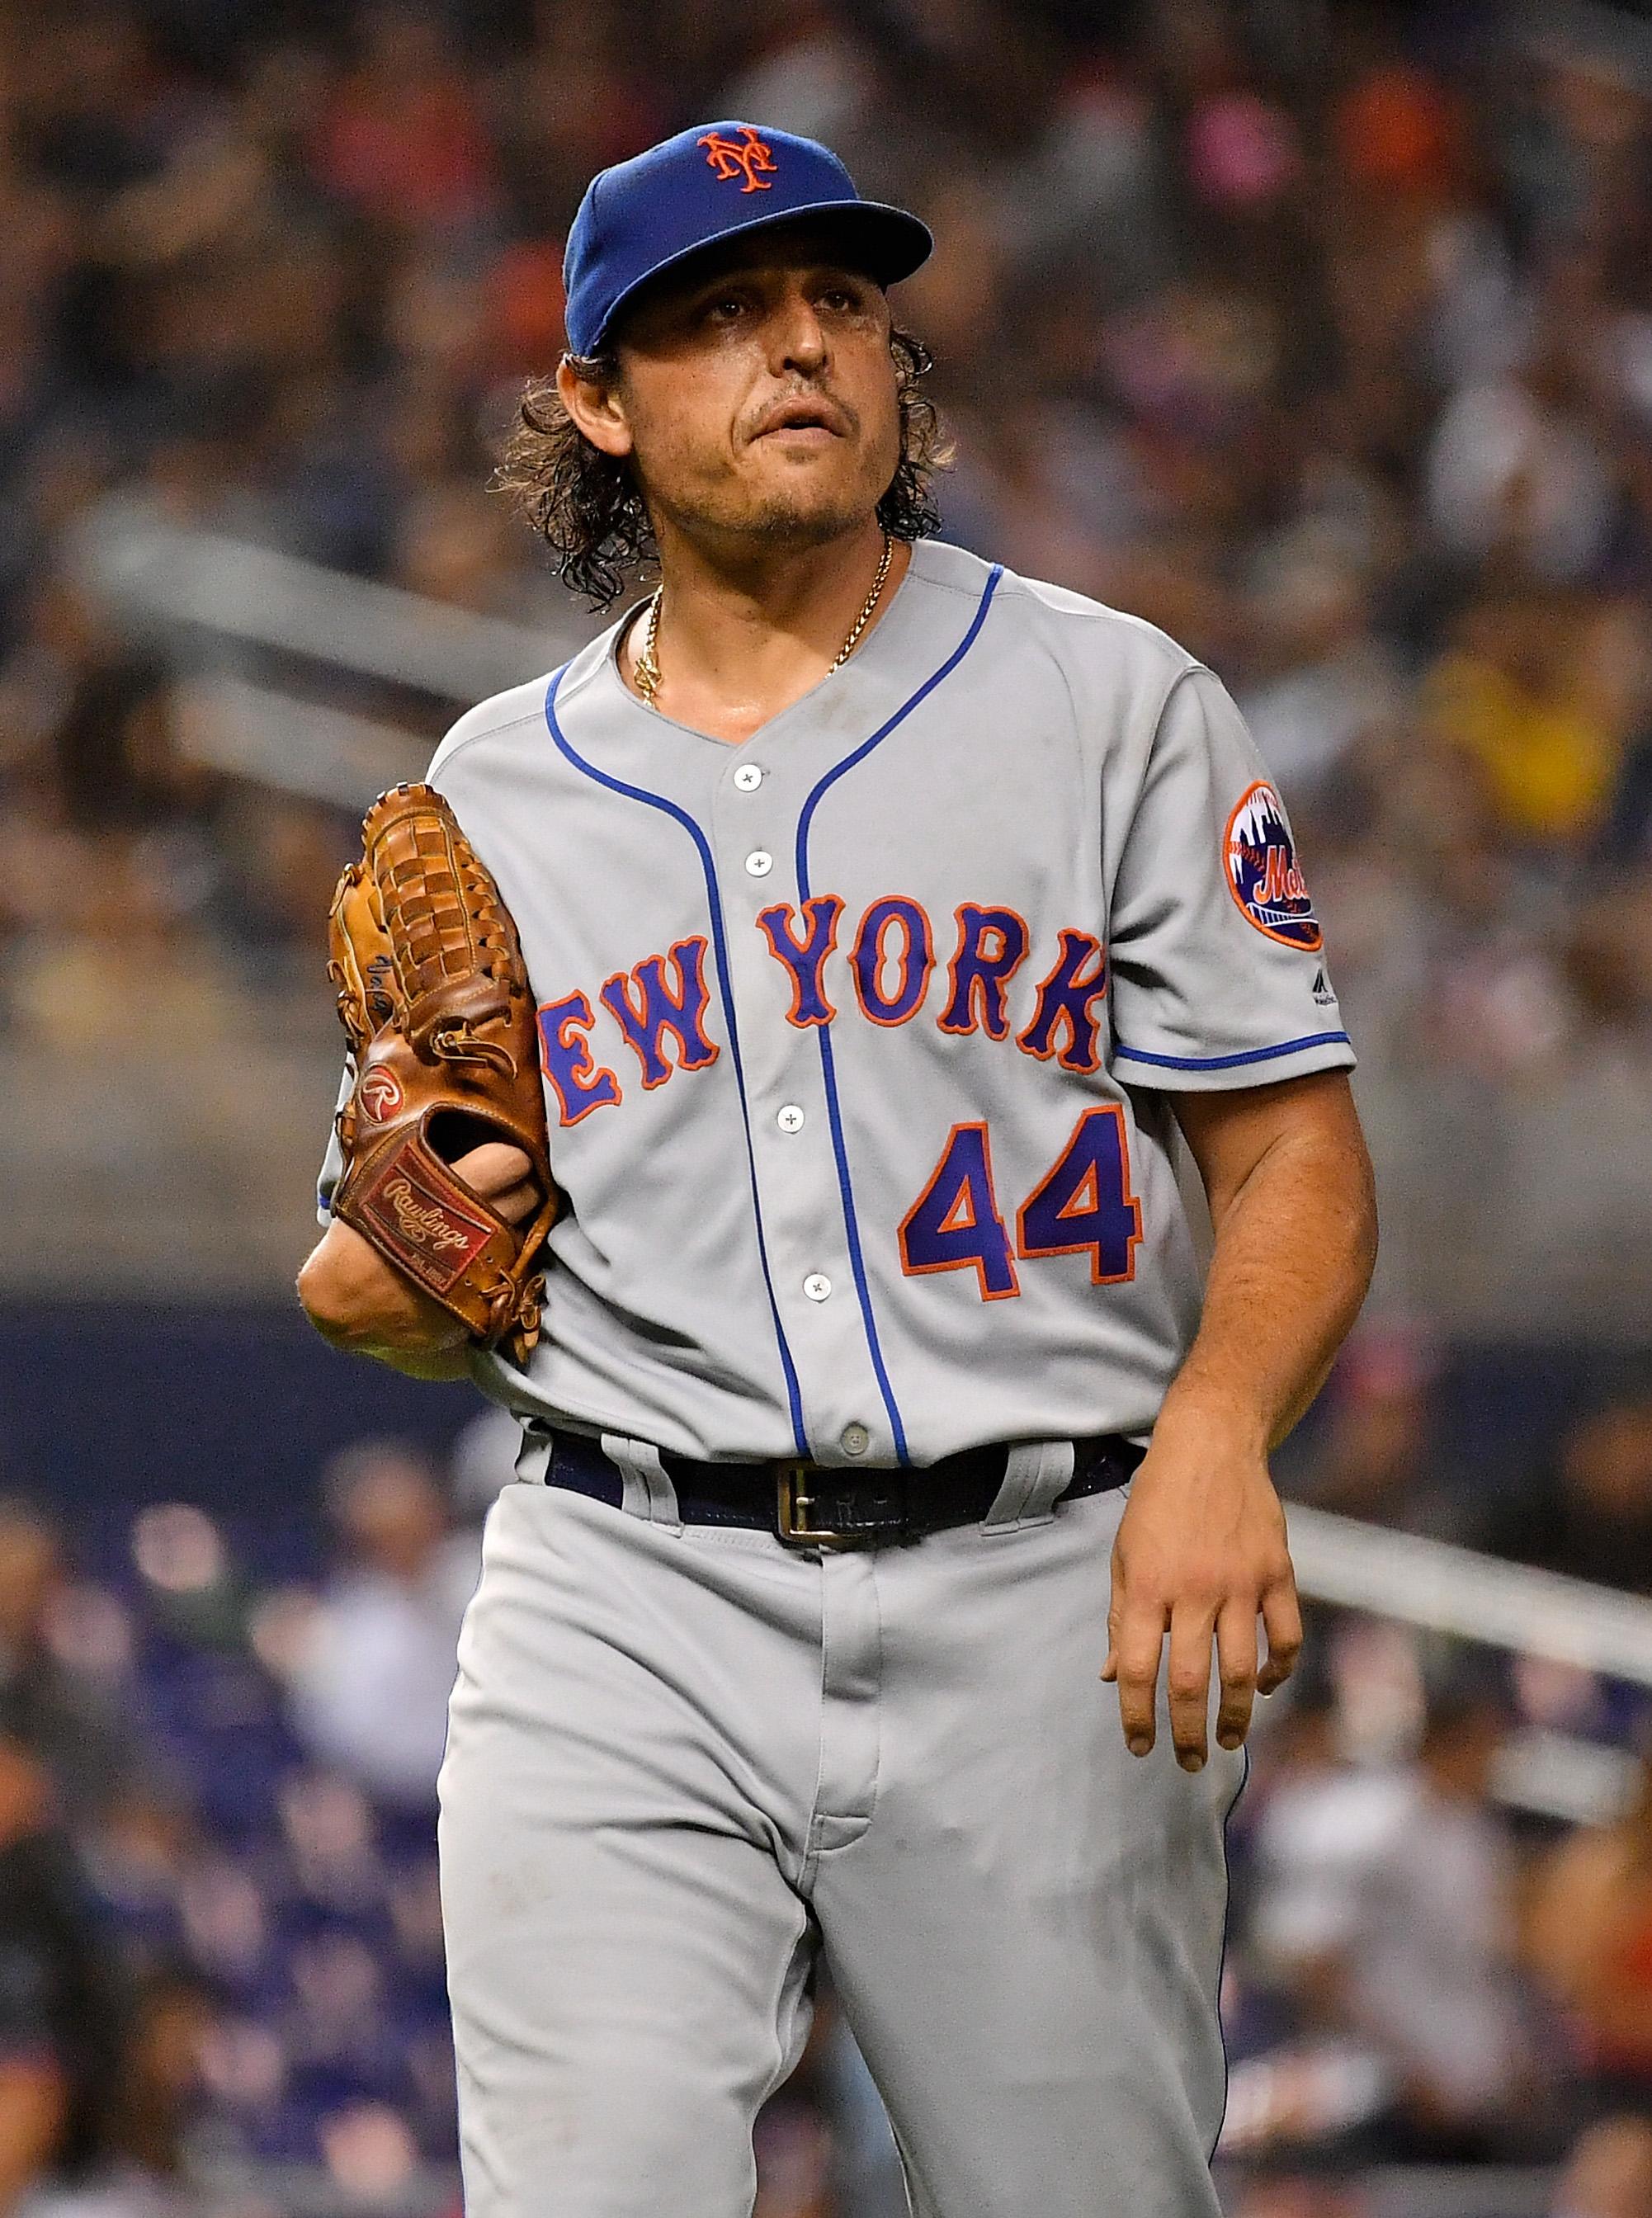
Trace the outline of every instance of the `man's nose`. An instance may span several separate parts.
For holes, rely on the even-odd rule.
[[[826,362],[828,350],[825,329],[811,301],[799,294],[785,300],[777,311],[774,350],[776,369],[814,374]]]

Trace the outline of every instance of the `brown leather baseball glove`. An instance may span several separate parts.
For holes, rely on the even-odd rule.
[[[364,818],[364,858],[343,871],[330,912],[330,971],[356,1067],[356,1086],[337,1118],[345,1166],[331,1207],[393,1265],[441,1303],[488,1348],[503,1342],[519,1361],[536,1342],[543,1279],[535,1267],[561,1202],[552,1178],[535,1007],[516,931],[491,875],[474,853],[445,800],[429,784],[400,785],[378,798]],[[453,1173],[452,1162],[488,1140],[511,1143],[528,1153],[541,1199],[531,1217],[513,1227]]]

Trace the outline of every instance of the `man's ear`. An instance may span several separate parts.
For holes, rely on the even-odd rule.
[[[630,455],[633,441],[616,380],[582,376],[573,357],[564,353],[556,370],[556,385],[562,405],[577,428],[598,450],[616,459]]]

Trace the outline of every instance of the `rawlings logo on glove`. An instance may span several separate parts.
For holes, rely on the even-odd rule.
[[[337,1121],[345,1162],[331,1211],[459,1318],[484,1346],[502,1344],[521,1362],[537,1340],[543,1277],[535,1267],[560,1203],[551,1174],[534,1002],[514,926],[490,874],[471,849],[445,800],[427,784],[398,786],[375,802],[363,822],[364,858],[343,873],[330,914],[330,971],[356,1065],[356,1082]],[[541,1200],[523,1225],[512,1226],[454,1174],[452,1162],[485,1141],[502,1141],[527,1153]]]

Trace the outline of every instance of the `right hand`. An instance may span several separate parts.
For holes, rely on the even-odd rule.
[[[455,1379],[467,1375],[469,1335],[458,1318],[390,1264],[353,1228],[335,1218],[306,1261],[298,1279],[299,1298],[313,1324],[333,1346],[374,1357],[415,1377]],[[523,1149],[504,1142],[487,1142],[470,1150],[450,1166],[457,1176],[509,1223],[518,1224],[532,1213],[540,1199],[530,1159]]]
[[[533,1176],[531,1160],[524,1150],[503,1142],[487,1142],[467,1152],[451,1165],[454,1174],[510,1224],[518,1224],[532,1213],[541,1198]]]

